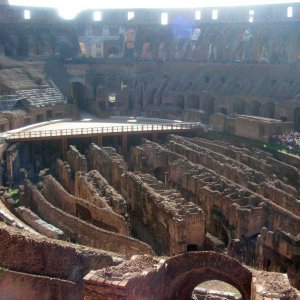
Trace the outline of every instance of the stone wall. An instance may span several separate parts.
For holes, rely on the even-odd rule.
[[[103,147],[101,148],[94,144],[92,144],[89,148],[87,157],[89,170],[96,170],[100,172],[103,176],[109,183],[111,185],[119,192],[121,185],[121,175],[128,169],[127,165],[122,156],[119,155],[114,148],[110,147]]]
[[[91,300],[102,299],[108,296],[112,299],[147,299],[151,300],[158,299],[190,299],[194,288],[199,284],[205,281],[214,279],[224,281],[232,285],[238,289],[242,295],[243,299],[250,300],[252,273],[235,260],[227,256],[212,252],[190,252],[184,254],[169,258],[160,261],[156,258],[144,256],[133,257],[130,261],[125,262],[119,266],[92,272],[85,277],[84,291],[85,299]]]
[[[81,171],[82,172],[87,172],[87,162],[86,157],[79,152],[76,148],[75,146],[71,146],[70,145],[69,150],[67,153],[67,162],[69,163],[70,167],[73,172]]]
[[[138,234],[139,239],[149,243],[158,253],[165,255],[172,255],[184,252],[190,249],[191,246],[193,250],[201,249],[204,242],[204,218],[202,210],[194,204],[183,199],[180,193],[175,190],[166,190],[161,183],[156,180],[156,178],[146,174],[126,172],[122,176],[122,187],[121,192],[125,197],[130,208],[129,213],[133,212],[133,218],[139,219],[138,223],[132,221],[132,230]],[[146,230],[141,234],[140,228],[133,228],[136,226],[145,226],[148,230],[148,234],[145,235]]]
[[[282,272],[287,274],[292,285],[299,289],[300,287],[300,269],[298,264],[300,255],[300,239],[285,232],[280,230],[269,231],[265,228],[263,228],[261,233],[258,238],[257,246],[256,250],[257,254],[258,265],[263,268],[269,271],[273,271]]]
[[[42,191],[46,199],[53,205],[61,209],[67,213],[77,217],[98,227],[123,234],[128,235],[128,226],[124,218],[124,217],[113,212],[111,208],[107,205],[99,207],[88,201],[74,196],[65,191],[61,185],[50,175],[43,177],[43,189]]]
[[[18,229],[13,228],[0,222],[0,259],[2,267],[7,268],[12,271],[20,272],[37,275],[47,276],[76,282],[80,282],[83,276],[93,269],[102,268],[115,264],[114,257],[120,259],[121,255],[110,253],[103,251],[51,239],[45,238],[37,238]]]
[[[281,273],[257,271],[250,268],[247,268],[237,261],[224,255],[219,254],[215,252],[192,252],[161,260],[148,256],[136,256],[118,266],[91,272],[84,278],[84,296],[86,300],[103,300],[108,298],[114,300],[125,299],[129,300],[138,299],[160,300],[183,299],[191,299],[192,293],[195,287],[201,283],[210,280],[219,280],[227,283],[235,287],[241,293],[242,299],[249,300],[278,299],[298,299],[300,294],[296,289],[292,288],[285,275]],[[233,299],[225,294],[221,297],[213,295],[215,291],[208,294],[206,299]]]
[[[27,208],[23,206],[18,206],[15,210],[18,216],[27,224],[32,228],[38,232],[50,238],[64,240],[68,239],[67,238],[64,233],[64,232],[52,225],[48,223],[47,223],[41,219],[28,208]]]
[[[74,181],[72,178],[72,172],[69,164],[67,163],[69,162],[63,162],[62,160],[58,159],[56,161],[56,172],[58,179],[62,185],[69,193],[73,193],[74,189]]]
[[[67,213],[49,203],[39,191],[33,186],[27,183],[25,186],[24,197],[30,202],[30,206],[34,212],[38,214],[41,218],[59,228],[71,237],[71,239],[83,245],[123,254],[127,256],[130,256],[134,254],[147,253],[152,253],[151,247],[139,241],[129,237],[111,232],[101,229]]]
[[[81,283],[76,283],[69,281],[63,280],[59,278],[54,278],[11,271],[10,270],[6,270],[1,273],[0,279],[0,283],[1,299],[8,299],[18,300],[27,299],[33,300],[50,299],[58,299],[81,300],[83,299],[83,288]]]
[[[96,170],[93,170],[87,173],[77,172],[75,175],[75,187],[74,196],[82,198],[99,207],[105,207],[109,206],[115,213],[123,216],[127,216],[127,205],[124,199],[114,188],[110,186],[106,179]]]
[[[169,149],[186,157],[192,162],[196,164],[200,164],[214,171],[220,175],[226,177],[226,178],[267,198],[298,216],[300,216],[300,202],[297,198],[297,192],[294,188],[283,183],[279,180],[274,181],[268,178],[262,173],[230,158],[206,148],[203,147],[196,144],[190,139],[190,140],[177,136],[170,136],[169,143],[165,146]]]
[[[198,164],[193,164],[185,158],[179,159],[175,154],[171,157],[170,150],[154,143],[146,142],[133,151],[136,155],[135,159],[140,162],[134,164],[137,169],[141,166],[145,169],[153,170],[153,165],[157,168],[161,168],[161,172],[168,174],[168,181],[170,185],[176,187],[182,192],[183,196],[199,205],[203,210],[205,214],[206,225],[208,232],[236,247],[235,255],[249,264],[257,264],[257,256],[255,248],[257,235],[259,235],[263,227],[267,227],[270,231],[280,230],[289,233],[291,238],[298,236],[300,225],[300,218],[288,210],[290,197],[296,191],[291,189],[289,197],[280,200],[281,206],[270,200],[238,185],[213,171]],[[292,240],[288,238],[287,242],[290,248],[293,248]],[[159,152],[159,159],[154,162],[154,157]],[[284,201],[286,201],[286,208],[283,208]],[[274,245],[274,251],[278,254],[276,248]],[[281,196],[278,192],[277,197]],[[296,204],[293,211],[297,208]]]

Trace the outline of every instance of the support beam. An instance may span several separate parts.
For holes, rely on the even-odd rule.
[[[125,133],[123,133],[122,136],[122,148],[123,154],[126,154],[128,150],[128,135]]]
[[[68,144],[67,142],[67,138],[62,138],[61,141],[61,151],[62,159],[65,161],[67,158],[67,153],[68,147],[67,149]]]
[[[94,137],[93,140],[93,141],[97,146],[102,147],[103,144],[102,135],[98,135]]]
[[[153,142],[157,142],[158,138],[158,134],[155,130],[152,134],[152,140]]]

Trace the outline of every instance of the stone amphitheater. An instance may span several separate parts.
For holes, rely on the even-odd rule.
[[[300,299],[300,161],[297,144],[276,146],[271,141],[277,136],[299,136],[300,122],[299,39],[300,5],[296,3],[219,9],[220,20],[210,19],[211,8],[202,9],[202,19],[194,18],[195,10],[170,10],[170,24],[158,24],[160,10],[138,10],[133,20],[126,19],[127,10],[105,10],[101,21],[88,17],[95,11],[84,11],[71,21],[61,19],[53,8],[30,8],[10,5],[5,1],[0,1],[0,163],[0,300],[69,300],[143,300],[238,299],[251,300]],[[186,27],[178,31],[178,21]]]

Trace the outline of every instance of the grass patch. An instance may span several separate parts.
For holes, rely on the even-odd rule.
[[[14,201],[14,205],[18,205],[19,203],[19,189],[14,189],[10,188],[8,191],[8,193],[13,200]]]

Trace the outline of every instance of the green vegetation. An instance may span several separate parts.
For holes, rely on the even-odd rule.
[[[7,269],[0,265],[0,278],[3,274],[4,276],[4,274]]]
[[[14,201],[14,205],[16,205],[16,207],[19,203],[19,191],[18,189],[14,189],[10,188],[8,191],[8,193]]]

